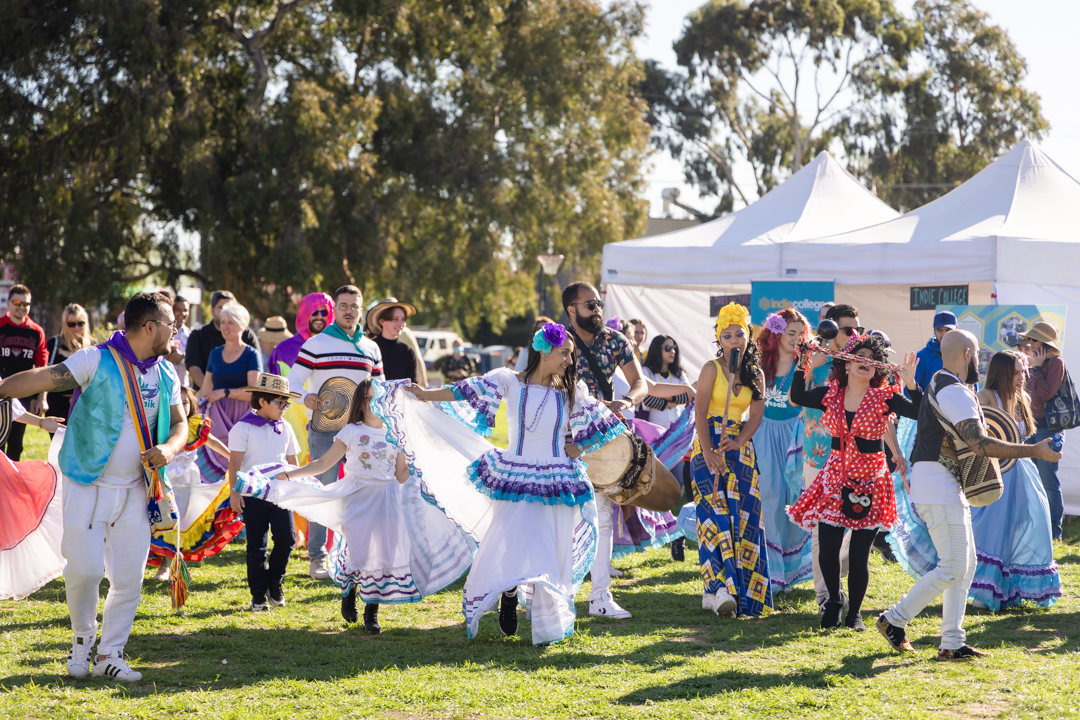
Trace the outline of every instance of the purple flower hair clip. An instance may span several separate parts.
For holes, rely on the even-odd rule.
[[[548,323],[535,333],[531,344],[534,349],[543,354],[549,354],[553,348],[562,346],[568,337],[566,329],[563,325],[556,323]]]
[[[788,323],[783,317],[776,313],[773,313],[768,316],[764,323],[763,327],[771,332],[775,334],[784,334],[786,330]]]

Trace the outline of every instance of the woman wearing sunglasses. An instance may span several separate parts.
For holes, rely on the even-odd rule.
[[[80,305],[73,303],[65,307],[62,316],[61,333],[47,340],[47,348],[49,357],[48,365],[56,365],[62,363],[79,350],[94,345],[94,339],[91,335],[87,311]],[[74,391],[58,393],[51,392],[46,395],[50,414],[64,418],[68,416]]]

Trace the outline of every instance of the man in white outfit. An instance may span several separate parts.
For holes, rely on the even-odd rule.
[[[169,510],[149,501],[144,463],[158,470],[166,466],[187,441],[187,424],[180,401],[180,382],[171,363],[163,361],[175,332],[171,299],[161,293],[137,293],[125,306],[126,331],[115,333],[106,344],[77,351],[62,364],[21,372],[0,382],[0,398],[30,396],[42,392],[61,392],[81,388],[74,402],[59,457],[62,472],[64,537],[60,549],[67,563],[64,575],[74,638],[67,662],[68,674],[74,678],[107,677],[130,682],[142,680],[142,674],[129,668],[123,657],[139,603],[151,532],[149,510],[157,514]],[[97,634],[99,586],[103,576],[110,579],[96,659],[91,653]],[[141,404],[134,418],[131,403]]]
[[[942,369],[930,379],[919,413],[916,446],[913,451],[909,496],[919,515],[926,523],[939,559],[935,568],[919,579],[907,594],[877,618],[876,627],[894,649],[903,653],[915,653],[904,632],[907,624],[938,596],[942,595],[942,616],[939,660],[973,660],[987,654],[968,646],[962,625],[966,610],[967,596],[977,565],[969,503],[957,479],[942,460],[941,449],[948,434],[932,405],[935,399],[944,418],[976,455],[1003,458],[1037,457],[1054,463],[1062,456],[1050,447],[1048,439],[1035,445],[1013,444],[987,436],[977,398],[969,386],[978,382],[978,344],[975,336],[965,330],[951,330],[941,340]]]
[[[644,399],[648,391],[638,358],[624,336],[605,326],[603,320],[603,304],[595,288],[588,283],[576,282],[564,289],[562,299],[577,346],[577,377],[584,381],[591,394],[606,405],[611,412],[616,414],[634,407]],[[589,597],[589,613],[594,616],[616,618],[628,618],[632,615],[616,603],[610,590],[613,535],[613,502],[598,492],[595,497],[598,517],[598,533],[596,554],[591,570],[592,590]],[[613,400],[612,379],[617,368],[621,368],[630,390],[623,396]]]

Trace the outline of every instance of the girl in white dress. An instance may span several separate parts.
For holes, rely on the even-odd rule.
[[[424,499],[417,479],[412,477],[404,454],[398,450],[382,419],[372,411],[373,382],[369,379],[358,384],[351,405],[349,422],[337,435],[331,448],[320,458],[298,469],[266,466],[238,475],[237,493],[261,498],[334,530],[334,540],[328,562],[331,578],[342,590],[342,615],[347,622],[357,622],[357,595],[365,603],[364,626],[369,632],[379,633],[378,605],[417,602],[453,583],[468,570],[476,544],[440,509]],[[314,481],[294,481],[318,475],[336,465],[345,456],[345,477],[326,487]]]
[[[533,644],[557,642],[573,634],[575,618],[574,598],[594,559],[596,540],[596,508],[592,488],[579,455],[599,448],[626,430],[624,425],[576,381],[575,348],[564,327],[550,322],[535,334],[525,371],[519,373],[503,368],[435,390],[410,387],[420,400],[444,401],[444,408],[480,433],[489,436],[501,401],[506,401],[510,446],[505,450],[493,448],[477,458],[467,469],[476,490],[495,501],[490,524],[483,535],[464,589],[463,608],[469,637],[476,637],[481,616],[501,602],[498,625],[507,636],[517,634],[517,603],[523,602],[532,625]]]

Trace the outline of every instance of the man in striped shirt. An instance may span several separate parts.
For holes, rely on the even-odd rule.
[[[308,409],[313,412],[318,406],[318,392],[327,380],[336,377],[344,377],[358,384],[369,377],[381,378],[384,374],[381,353],[375,342],[365,337],[359,324],[363,311],[361,290],[352,285],[344,285],[334,292],[334,322],[321,332],[309,338],[302,346],[288,378],[291,391],[301,394]],[[309,571],[312,578],[321,579],[330,577],[326,567],[326,528],[310,521],[307,545],[310,561]],[[336,433],[315,431],[309,428],[308,436],[310,456],[313,461],[321,457],[333,446]],[[337,480],[341,463],[316,477],[326,486]]]

